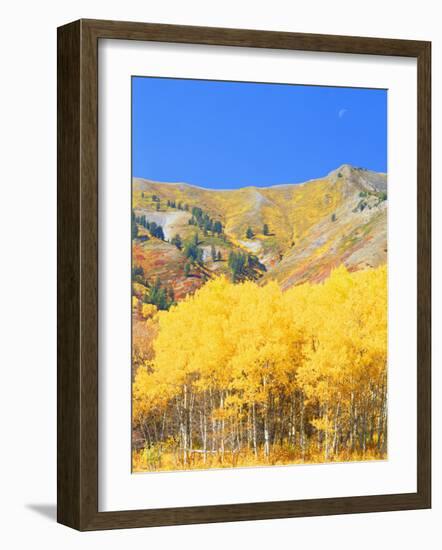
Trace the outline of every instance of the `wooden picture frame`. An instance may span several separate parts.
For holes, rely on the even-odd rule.
[[[431,384],[430,380],[431,310],[430,250],[431,106],[431,46],[430,42],[386,39],[215,28],[94,20],[80,20],[58,28],[58,373],[58,522],[82,531],[106,529],[280,518],[429,508],[431,504]],[[207,506],[107,512],[98,512],[98,159],[98,43],[100,39],[131,40],[338,53],[412,57],[417,59],[418,75],[418,162],[417,179],[418,242],[417,397],[417,493],[412,493]]]

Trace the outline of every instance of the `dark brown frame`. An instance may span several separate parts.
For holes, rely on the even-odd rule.
[[[431,384],[430,357],[431,333],[431,213],[431,42],[324,35],[91,20],[80,20],[58,28],[58,371],[58,522],[80,530],[91,530],[215,522],[431,508]],[[418,220],[418,288],[417,471],[417,492],[413,493],[191,507],[107,512],[98,512],[98,179],[98,40],[103,38],[228,46],[413,57],[418,59],[418,191],[417,198]]]

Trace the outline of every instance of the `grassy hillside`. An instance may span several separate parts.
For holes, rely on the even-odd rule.
[[[323,178],[300,184],[289,184],[265,188],[247,187],[235,190],[210,190],[182,183],[161,183],[137,178],[133,179],[133,210],[137,220],[138,233],[133,242],[133,265],[142,267],[146,294],[155,278],[159,279],[163,287],[172,286],[176,301],[192,292],[215,274],[231,274],[232,268],[229,256],[233,252],[239,256],[244,255],[238,277],[255,279],[264,282],[274,278],[284,289],[307,280],[320,281],[326,278],[333,267],[343,264],[351,271],[382,265],[386,262],[387,246],[387,175],[344,165]],[[150,223],[161,226],[163,234],[160,238],[151,235],[139,221],[142,217]],[[189,246],[197,239],[200,257],[198,261],[189,261]],[[215,222],[222,226],[221,232],[214,230]],[[180,247],[172,242],[178,234]]]

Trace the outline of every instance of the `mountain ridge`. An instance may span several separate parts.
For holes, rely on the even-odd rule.
[[[155,180],[139,176],[134,176],[132,181],[147,182],[153,184],[161,184],[173,186],[179,186],[192,187],[197,189],[206,191],[225,192],[237,191],[243,189],[263,189],[263,190],[276,188],[280,187],[305,185],[315,181],[330,177],[340,172],[344,172],[347,170],[357,170],[386,177],[388,173],[380,172],[364,168],[359,168],[347,163],[344,163],[337,168],[332,170],[322,177],[311,178],[307,180],[298,182],[293,182],[273,184],[263,186],[251,185],[247,185],[237,188],[221,188],[217,189],[182,181],[172,182]]]

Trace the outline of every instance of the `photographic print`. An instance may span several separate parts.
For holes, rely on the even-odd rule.
[[[199,80],[134,76],[132,80],[132,188],[131,239],[132,377],[132,472],[145,472],[379,460],[387,459],[387,222],[388,200],[387,171],[387,90],[286,84]]]

